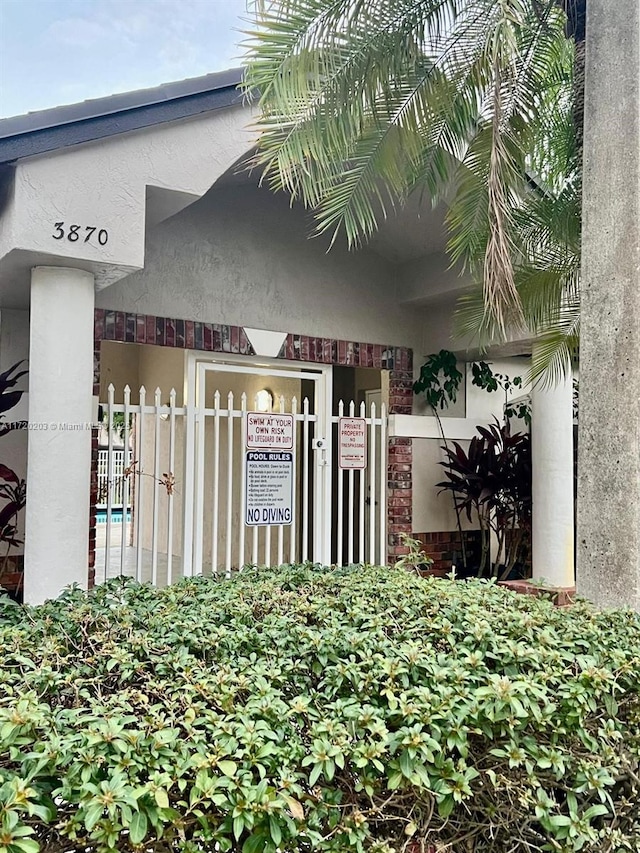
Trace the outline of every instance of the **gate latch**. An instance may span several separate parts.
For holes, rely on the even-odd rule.
[[[312,450],[320,452],[320,458],[318,464],[321,466],[327,466],[326,452],[328,445],[327,440],[322,438],[318,438],[316,439],[312,439]]]

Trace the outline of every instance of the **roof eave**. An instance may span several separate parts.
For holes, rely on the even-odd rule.
[[[241,103],[243,97],[238,87],[242,79],[242,68],[159,87],[59,108],[12,119],[0,121],[0,163],[6,163],[84,143],[98,140],[164,123],[188,118]]]

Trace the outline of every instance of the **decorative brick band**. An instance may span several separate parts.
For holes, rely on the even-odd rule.
[[[108,309],[96,309],[94,329],[94,396],[100,393],[100,351],[102,340],[188,349],[205,352],[256,356],[243,327],[113,311]],[[389,370],[389,414],[410,414],[412,410],[413,354],[410,348],[293,334],[288,333],[277,358],[309,363],[373,368]],[[388,470],[388,521],[390,562],[399,552],[396,537],[402,532],[411,532],[411,439],[390,439]],[[89,585],[93,585],[95,572],[95,526],[97,495],[97,433],[95,433],[92,454],[91,491],[91,525],[89,549]],[[395,447],[404,447],[402,454],[409,457],[409,467],[401,470],[393,466],[406,464],[406,460],[395,456]]]
[[[94,329],[95,352],[94,393],[99,393],[100,345],[103,340],[190,349],[198,351],[253,356],[255,353],[243,327],[200,322],[113,311],[106,309],[96,309]],[[277,358],[307,362],[392,370],[390,393],[390,412],[401,413],[394,408],[407,406],[407,390],[410,406],[413,362],[410,348],[299,335],[289,333],[282,346]]]

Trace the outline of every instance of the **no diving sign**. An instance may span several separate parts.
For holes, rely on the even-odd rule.
[[[367,427],[365,418],[349,417],[340,417],[338,428],[338,459],[339,467],[343,469],[365,469],[367,465]]]
[[[258,451],[246,451],[246,491],[245,522],[247,526],[261,526],[288,525],[292,524],[293,494],[293,464],[294,454],[290,452]]]

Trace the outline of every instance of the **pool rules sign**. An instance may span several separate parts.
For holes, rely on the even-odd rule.
[[[340,469],[357,469],[362,470],[367,467],[367,427],[365,418],[351,417],[340,417],[338,427],[338,461]]]
[[[247,448],[245,452],[246,495],[245,504],[245,525],[250,526],[268,526],[291,525],[293,516],[294,478],[294,457],[293,448],[294,420],[293,415],[250,412],[246,414],[247,422]]]

